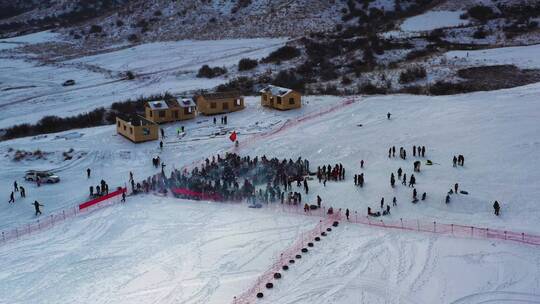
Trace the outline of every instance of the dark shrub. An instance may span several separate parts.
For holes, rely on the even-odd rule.
[[[101,33],[102,31],[103,30],[101,26],[97,25],[92,25],[89,31],[89,33]]]
[[[264,63],[268,63],[289,60],[298,57],[300,54],[300,50],[292,46],[284,46],[269,54],[268,57],[262,59],[263,64]]]
[[[492,8],[486,6],[478,5],[477,6],[471,7],[468,11],[468,15],[473,18],[479,21],[484,23],[491,19],[495,18],[495,14],[492,9]]]
[[[257,67],[258,63],[257,60],[255,60],[247,58],[244,58],[239,61],[238,68],[239,71],[243,71],[250,70],[256,67]]]
[[[478,39],[483,39],[487,36],[487,32],[481,27],[480,26],[473,34],[473,38]]]
[[[197,76],[197,77],[202,78],[212,78],[220,76],[227,73],[227,72],[226,68],[222,67],[216,67],[212,68],[207,65],[203,65],[199,70]]]
[[[216,90],[219,92],[235,91],[239,91],[243,94],[253,94],[254,92],[254,80],[249,77],[239,77],[232,80],[231,80],[227,83],[219,85]]]
[[[425,68],[423,67],[411,67],[413,68],[409,68],[406,70],[401,72],[400,76],[399,81],[402,84],[408,83],[421,79],[425,78],[427,74]]]
[[[302,92],[304,91],[305,85],[305,80],[300,77],[293,71],[291,70],[287,71],[283,70],[285,71],[280,71],[276,76],[273,81],[273,84],[280,86],[285,87],[296,90]]]

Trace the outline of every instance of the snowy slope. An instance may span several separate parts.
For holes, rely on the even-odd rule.
[[[12,181],[17,180],[28,188],[28,199],[18,199],[14,205],[0,204],[0,220],[3,230],[33,221],[31,202],[36,199],[45,205],[44,217],[86,199],[88,186],[96,185],[102,177],[112,186],[125,184],[130,170],[138,180],[154,173],[150,158],[160,155],[170,171],[233,148],[227,136],[211,136],[219,130],[239,130],[240,154],[309,158],[313,170],[318,165],[342,163],[348,172],[346,182],[328,182],[326,186],[310,181],[310,194],[303,199],[314,203],[317,194],[321,195],[324,205],[351,209],[363,217],[368,206],[377,209],[381,197],[399,199],[388,220],[413,219],[496,228],[540,234],[538,200],[540,190],[533,181],[540,180],[540,164],[536,155],[540,146],[539,103],[540,84],[506,90],[440,97],[402,95],[358,97],[352,105],[294,124],[295,118],[338,106],[343,98],[322,96],[306,96],[302,110],[283,112],[261,108],[258,98],[247,98],[247,109],[229,115],[229,126],[214,125],[210,118],[201,116],[193,121],[164,125],[167,136],[164,151],[160,153],[156,142],[135,145],[115,134],[114,126],[77,130],[83,136],[24,138],[0,143],[1,180],[0,197],[8,198]],[[0,303],[89,303],[225,303],[246,289],[302,231],[312,228],[318,219],[286,215],[267,209],[252,210],[240,205],[185,201],[148,195],[129,199],[126,205],[118,205],[70,220],[50,229],[0,247]],[[344,223],[288,273],[263,303],[513,303],[540,302],[540,267],[537,247],[497,241],[455,239],[431,235],[383,230]],[[416,174],[418,192],[428,192],[428,201],[410,204],[412,189],[399,185],[392,190],[388,177],[400,167],[409,175],[412,171],[412,145],[427,146],[426,158],[435,162],[433,166],[422,165],[422,172]],[[36,187],[21,180],[24,170],[36,168],[56,169],[62,180],[59,184]],[[38,148],[51,154],[44,160],[11,161],[10,148],[32,151]],[[388,146],[406,147],[409,153],[406,161],[387,157]],[[443,203],[446,192],[456,181],[469,195],[454,195],[449,206]],[[291,126],[272,136],[250,141],[252,135],[280,128],[288,119]],[[366,185],[362,190],[353,185],[352,174],[365,173]],[[82,157],[63,162],[59,155],[72,147]],[[465,167],[453,168],[450,158],[457,153],[465,155]],[[491,204],[496,199],[502,203],[502,216],[494,217]],[[186,126],[187,137],[176,139],[176,128]],[[87,181],[85,174],[87,166],[93,169],[93,177]],[[366,160],[365,170],[359,168],[360,159]],[[385,119],[388,111],[393,114],[391,120]]]
[[[402,31],[411,32],[430,31],[438,28],[453,27],[461,25],[466,25],[471,21],[465,20],[460,19],[460,15],[464,13],[463,11],[429,11],[423,14],[408,18],[402,23],[400,27]]]
[[[540,54],[540,44],[534,44],[536,45],[514,47],[496,48],[483,50],[469,51],[451,51],[444,54],[449,61],[461,64],[491,65],[508,64],[512,64],[524,69],[535,69],[540,68],[540,57],[537,55]]]
[[[256,39],[205,41],[186,41],[146,44],[90,57],[57,63],[53,65],[43,65],[30,60],[16,59],[9,57],[0,58],[0,92],[0,128],[24,122],[34,123],[46,115],[69,116],[92,110],[100,106],[108,106],[114,102],[136,98],[142,95],[162,94],[166,91],[173,93],[212,88],[228,80],[223,77],[209,79],[196,77],[197,70],[204,64],[212,66],[225,66],[234,74],[239,59],[246,58],[259,59],[283,45],[288,39]],[[134,81],[124,81],[119,74],[124,73],[129,70],[139,76]],[[76,82],[75,86],[63,87],[62,82],[73,78]]]

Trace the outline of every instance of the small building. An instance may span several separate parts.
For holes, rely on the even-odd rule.
[[[284,88],[272,85],[269,85],[260,91],[261,95],[261,105],[281,110],[287,110],[299,108],[301,107],[301,94],[291,89]]]
[[[190,98],[181,98],[180,102],[176,99],[161,100],[155,101],[149,101],[145,103],[145,118],[158,124],[163,123],[192,119],[195,118],[196,112],[196,106],[194,101]]]
[[[116,117],[116,125],[117,133],[136,143],[155,140],[159,139],[159,126],[158,124],[148,120],[143,117],[138,115],[126,116],[120,115]]]
[[[199,112],[205,115],[213,115],[227,113],[241,110],[245,108],[244,103],[244,99],[239,92],[225,92],[221,93],[214,93],[202,94],[196,97],[197,104],[197,108]]]

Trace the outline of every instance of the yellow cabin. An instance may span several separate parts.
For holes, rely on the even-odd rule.
[[[197,108],[199,112],[205,115],[213,115],[227,113],[241,110],[245,108],[244,103],[244,98],[237,92],[225,92],[223,93],[216,93],[202,94],[196,97],[197,103]]]
[[[131,116],[116,116],[116,125],[117,133],[125,137],[135,143],[156,140],[159,138],[159,126],[155,123],[146,119],[141,116],[137,115]]]
[[[296,109],[301,107],[301,94],[291,89],[284,88],[272,85],[269,85],[260,91],[261,95],[261,105],[263,106],[270,107],[275,109],[284,110]]]
[[[185,120],[191,119],[195,118],[196,114],[196,106],[194,101],[190,98],[181,98],[180,102],[175,99],[152,101],[146,102],[145,107],[145,115],[147,119],[156,123],[164,123]]]

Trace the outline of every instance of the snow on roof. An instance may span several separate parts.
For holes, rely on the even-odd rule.
[[[168,109],[168,105],[164,100],[160,100],[158,101],[150,101],[148,102],[148,106],[153,110],[157,110]]]
[[[277,96],[283,96],[293,91],[291,89],[280,87],[272,85],[270,85],[260,91],[260,93],[265,93],[269,91],[270,91],[272,95]]]
[[[184,108],[189,107],[195,107],[196,105],[193,99],[191,98],[181,98],[179,104],[180,106]]]

